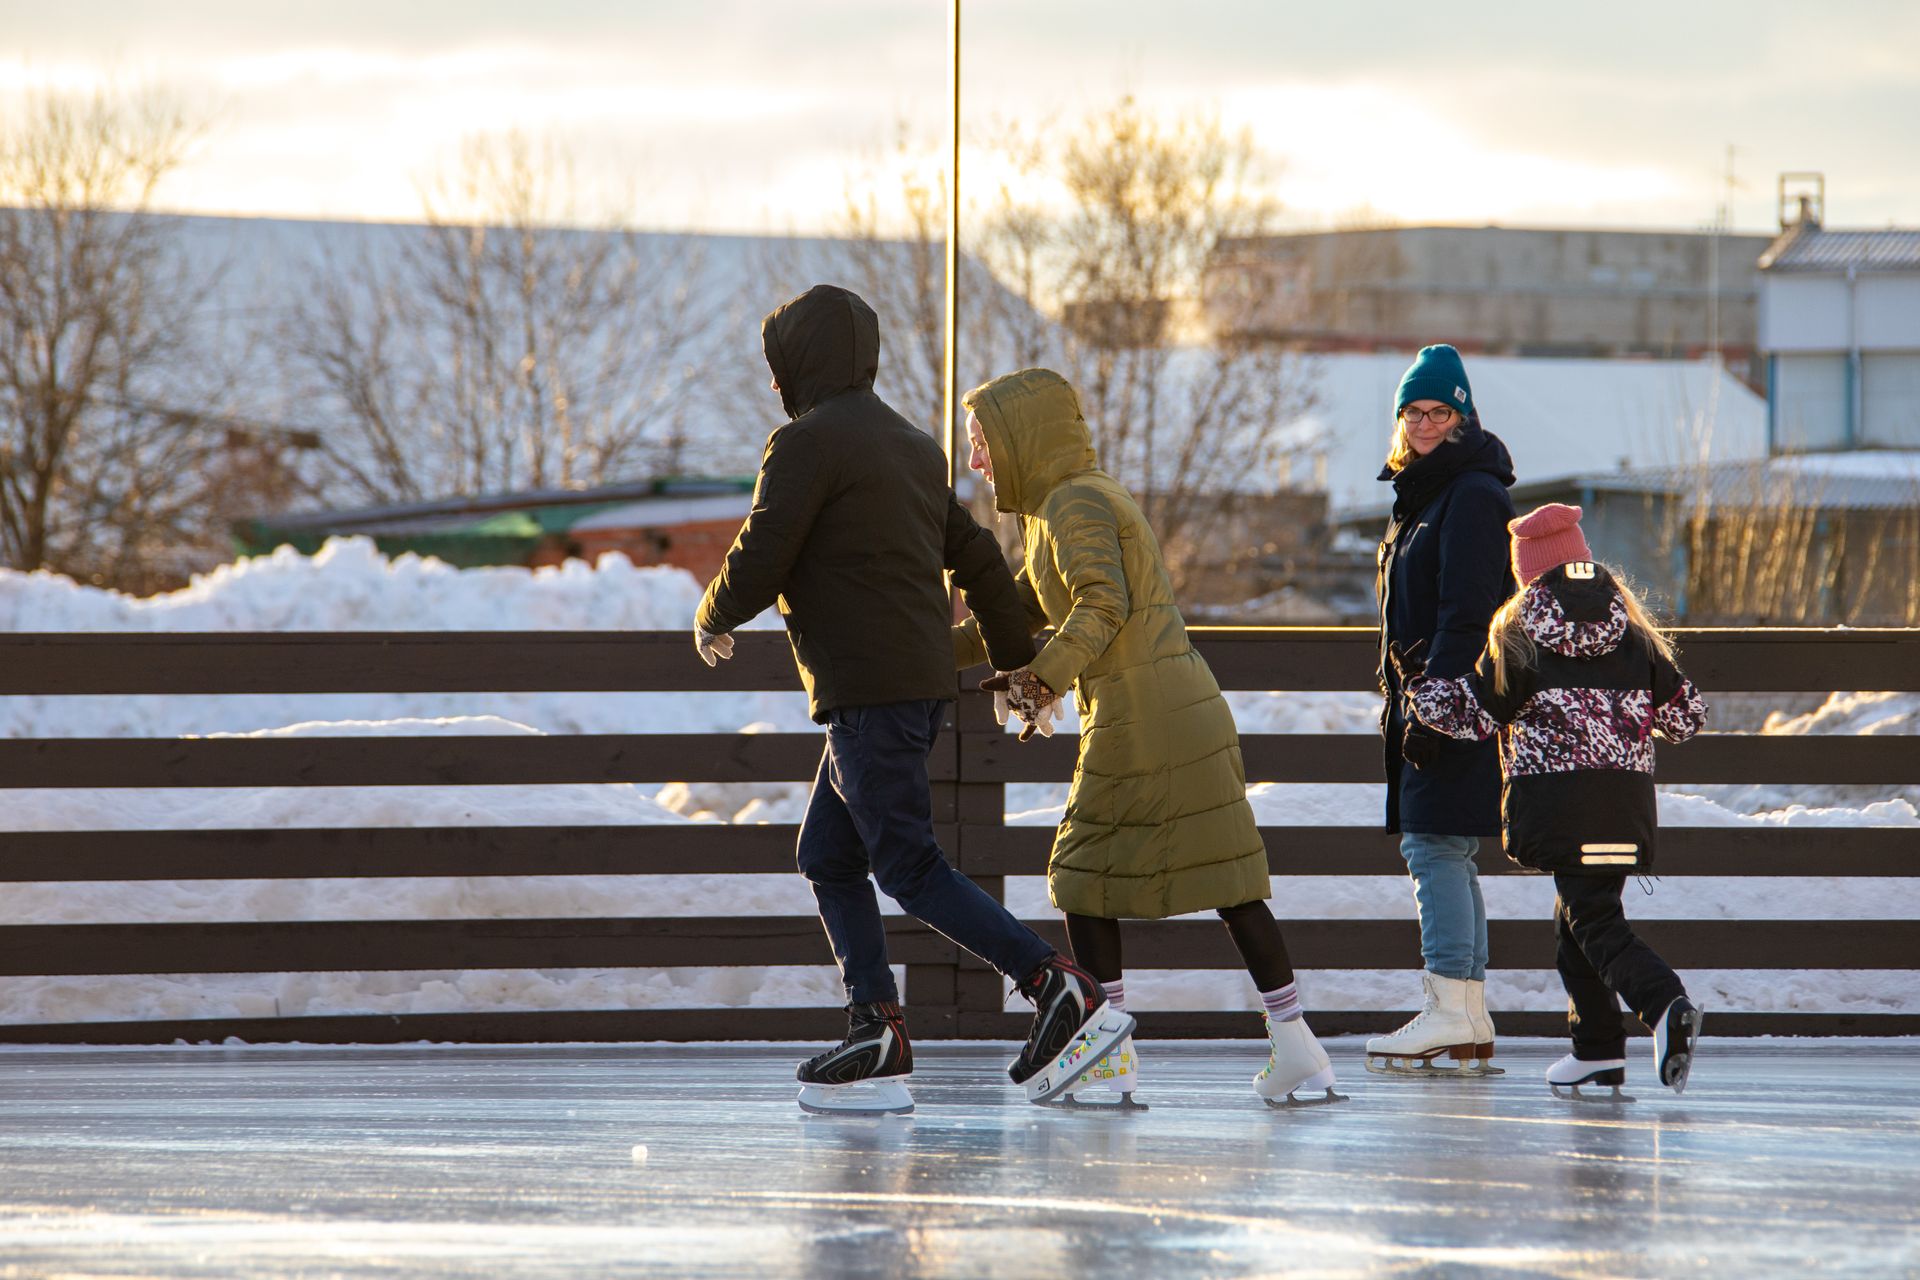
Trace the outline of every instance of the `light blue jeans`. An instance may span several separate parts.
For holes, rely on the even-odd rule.
[[[1487,917],[1474,859],[1480,843],[1475,837],[1403,832],[1399,847],[1414,882],[1424,968],[1443,977],[1484,981],[1488,956]]]

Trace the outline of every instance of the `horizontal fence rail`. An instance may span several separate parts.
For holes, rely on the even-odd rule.
[[[789,651],[780,633],[741,633],[734,660],[708,671],[680,633],[43,634],[0,636],[0,695],[88,696],[285,694],[766,691],[798,688]],[[817,920],[809,916],[311,921],[190,924],[55,924],[0,927],[0,976],[826,965],[832,960]],[[819,761],[820,735],[639,733],[395,738],[0,739],[0,776],[9,788],[399,787],[810,780]],[[795,827],[673,823],[635,826],[0,832],[0,882],[409,877],[792,874]],[[837,1009],[617,1009],[0,1025],[0,1041],[117,1043],[226,1038],[309,1041],[810,1038],[838,1033]],[[999,896],[1006,876],[1043,875],[1053,828],[1004,825],[1006,784],[1066,781],[1074,764],[1072,737],[1017,744],[992,721],[984,694],[962,693],[931,763],[938,836],[958,867]],[[1689,674],[1708,692],[1920,691],[1920,631],[1699,629],[1677,633]],[[1645,920],[1635,926],[1680,969],[1920,969],[1920,921],[1890,920]],[[1662,876],[1912,877],[1920,874],[1920,834],[1909,828],[1678,828],[1661,832]],[[1709,734],[1658,752],[1660,782],[1908,784],[1920,779],[1920,738]],[[1377,634],[1356,628],[1195,628],[1196,643],[1228,690],[1371,691]],[[911,920],[888,918],[889,943],[919,1035],[1019,1038],[1025,1018],[1005,1011],[1003,981],[973,957]],[[1242,745],[1250,782],[1378,783],[1382,779],[1378,735],[1246,734]],[[1396,838],[1372,827],[1262,827],[1275,876],[1404,876]],[[1309,969],[1417,969],[1417,928],[1408,920],[1286,920],[1290,948]],[[1129,952],[1163,969],[1239,969],[1240,961],[1217,922],[1129,922]],[[1715,1033],[1920,1034],[1920,1014],[1717,1013]],[[1554,942],[1546,922],[1501,919],[1489,925],[1495,969],[1551,969]],[[1147,1035],[1257,1035],[1257,1014],[1193,1011],[1142,1016]],[[1316,1027],[1330,1033],[1386,1029],[1405,1013],[1314,1010]],[[1501,1027],[1525,1034],[1563,1031],[1559,1013],[1500,1012]],[[1483,875],[1520,873],[1498,854],[1484,858]],[[1064,947],[1057,920],[1033,924]]]

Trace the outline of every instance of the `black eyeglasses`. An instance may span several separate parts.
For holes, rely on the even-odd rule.
[[[1459,415],[1456,409],[1443,405],[1425,411],[1413,406],[1408,406],[1402,409],[1399,416],[1403,422],[1410,426],[1419,424],[1423,418],[1431,422],[1437,427],[1445,427],[1451,424]]]

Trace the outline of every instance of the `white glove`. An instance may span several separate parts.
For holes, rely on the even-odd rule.
[[[734,641],[731,634],[715,634],[707,632],[696,624],[694,630],[696,650],[702,661],[711,668],[716,666],[719,659],[732,658],[734,650]]]
[[[1060,703],[1058,699],[1041,704],[1035,713],[1036,717],[1030,722],[1035,730],[1044,738],[1051,738],[1055,732],[1054,720],[1060,716]]]
[[[1009,715],[1009,699],[1007,690],[996,690],[993,695],[993,713],[997,724],[1003,727],[1007,724]]]

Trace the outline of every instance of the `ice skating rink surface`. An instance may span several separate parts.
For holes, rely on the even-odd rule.
[[[1357,1039],[1329,1042],[1350,1104],[1295,1112],[1268,1111],[1247,1088],[1263,1045],[1143,1042],[1146,1114],[1093,1115],[1036,1109],[1004,1080],[1011,1046],[916,1045],[916,1115],[886,1119],[806,1118],[793,1106],[795,1045],[0,1050],[0,1277],[884,1277],[1450,1276],[1556,1277],[1920,1275],[1920,1042],[1706,1040],[1686,1096],[1653,1086],[1646,1040],[1633,1043],[1627,1106],[1554,1100],[1539,1079],[1559,1042],[1502,1041],[1500,1079],[1432,1082],[1367,1076]]]

